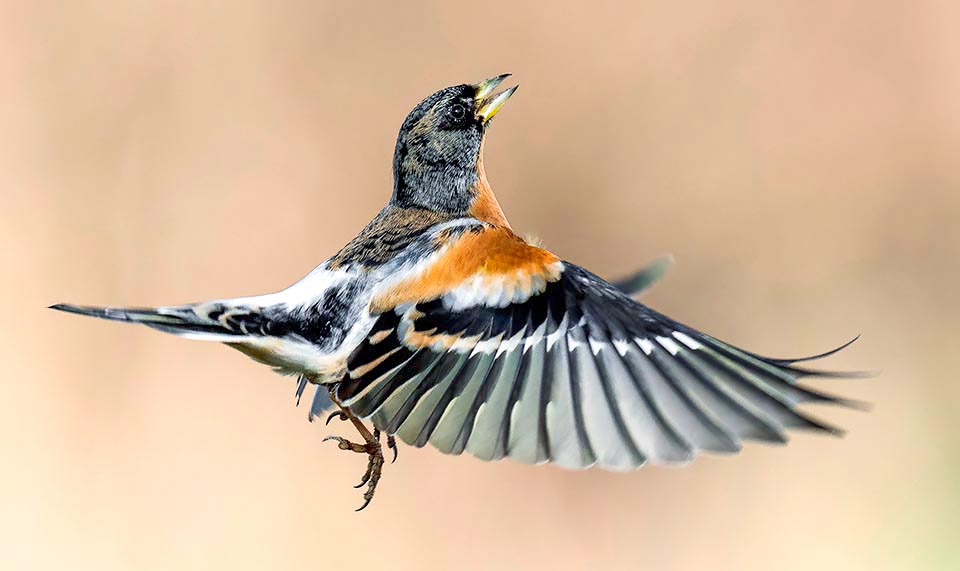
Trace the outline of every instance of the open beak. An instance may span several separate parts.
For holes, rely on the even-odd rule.
[[[486,80],[474,85],[476,89],[475,102],[477,110],[477,116],[486,124],[494,117],[504,104],[513,94],[517,90],[518,86],[512,87],[493,96],[494,90],[511,74],[503,74]]]

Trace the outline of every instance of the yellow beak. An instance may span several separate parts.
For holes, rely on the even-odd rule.
[[[484,123],[488,122],[494,117],[504,104],[513,94],[517,90],[518,86],[510,88],[496,95],[491,96],[498,85],[504,81],[511,74],[503,74],[486,80],[474,85],[476,89],[475,102],[477,109],[477,116],[482,119]]]

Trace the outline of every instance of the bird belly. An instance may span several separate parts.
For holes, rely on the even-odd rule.
[[[278,338],[261,337],[248,339],[241,342],[225,343],[230,347],[239,351],[257,362],[270,366],[282,374],[308,374],[312,376],[319,376],[328,374],[335,367],[330,358],[315,346],[304,342]]]

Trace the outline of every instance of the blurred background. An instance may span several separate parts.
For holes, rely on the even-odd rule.
[[[356,569],[385,565],[393,569],[960,569],[960,396],[958,339],[960,258],[960,4],[948,1],[604,2],[393,3],[241,0],[208,2],[126,0],[121,2],[10,0],[0,6],[0,246],[5,325],[0,330],[0,566],[4,569]],[[393,140],[408,109],[437,88],[504,73],[523,86],[498,117],[486,144],[486,170],[513,225],[567,258],[613,278],[669,252],[679,261],[644,301],[687,323],[764,354],[790,357],[827,350],[862,332],[861,341],[823,366],[883,371],[873,380],[818,380],[814,386],[876,403],[871,413],[826,408],[811,411],[850,430],[842,440],[797,434],[788,448],[748,445],[739,457],[702,457],[684,469],[647,468],[628,475],[480,461],[403,447],[368,510],[356,515],[363,461],[320,441],[330,431],[293,406],[294,383],[226,348],[45,310],[53,302],[149,306],[280,290],[337,250],[376,213],[390,195]]]

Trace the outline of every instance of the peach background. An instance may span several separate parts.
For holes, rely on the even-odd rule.
[[[0,243],[4,318],[0,336],[0,568],[7,569],[677,569],[957,569],[960,531],[960,334],[960,172],[960,3],[945,0],[684,2],[450,3],[117,1],[113,2],[10,0],[0,6]],[[495,464],[404,447],[367,512],[355,515],[362,461],[319,441],[328,432],[293,406],[293,384],[225,348],[47,311],[50,302],[161,304],[273,291],[297,279],[357,232],[388,198],[393,137],[407,110],[436,88],[510,71],[522,86],[488,136],[486,168],[512,223],[566,257],[605,275],[621,274],[669,251],[679,262],[645,301],[675,317],[760,352],[786,356],[818,352],[863,332],[860,342],[826,366],[883,370],[878,379],[814,383],[877,404],[870,414],[828,408],[815,412],[851,430],[844,440],[797,435],[788,449],[752,445],[736,458],[705,457],[683,470],[653,468],[626,475]]]

